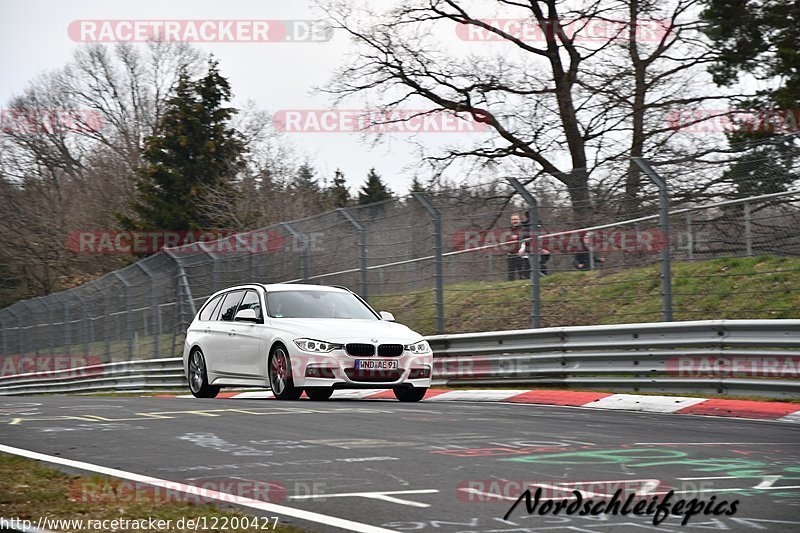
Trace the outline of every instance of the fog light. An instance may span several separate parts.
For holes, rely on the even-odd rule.
[[[315,378],[324,378],[333,379],[335,376],[332,368],[322,367],[318,367],[310,366],[306,368],[305,376]]]
[[[417,379],[426,378],[430,377],[431,373],[430,367],[425,367],[423,368],[415,368],[417,369],[412,368],[409,373],[408,379]]]

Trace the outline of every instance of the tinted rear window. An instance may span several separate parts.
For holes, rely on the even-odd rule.
[[[213,313],[224,295],[219,295],[214,298],[204,307],[199,316],[199,320],[203,321],[207,321],[211,320],[212,313]]]
[[[221,311],[220,310],[219,320],[224,321],[233,321],[236,310],[239,303],[240,302],[245,291],[243,289],[226,294],[225,298],[220,307]]]

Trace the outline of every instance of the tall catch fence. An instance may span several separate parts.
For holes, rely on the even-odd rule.
[[[85,356],[92,363],[173,357],[181,352],[185,331],[199,307],[215,291],[240,283],[302,282],[346,286],[365,296],[374,308],[393,312],[398,320],[425,334],[516,329],[530,327],[662,321],[668,308],[672,320],[800,318],[800,191],[797,187],[730,200],[671,198],[660,214],[655,187],[636,210],[627,210],[624,217],[599,203],[590,221],[577,222],[562,189],[522,178],[516,181],[503,178],[446,192],[417,193],[376,204],[350,207],[231,236],[223,240],[166,249],[82,286],[45,297],[29,299],[0,310],[0,363],[11,361],[14,356],[47,355]],[[515,212],[532,218],[515,239],[509,220]],[[668,185],[677,178],[660,168]]]

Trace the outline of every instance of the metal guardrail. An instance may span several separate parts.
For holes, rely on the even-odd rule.
[[[748,395],[784,398],[800,398],[800,381],[798,374],[800,359],[800,320],[718,320],[551,328],[432,336],[427,338],[434,351],[434,383],[440,385],[518,386],[556,386],[562,388],[648,391],[655,392]],[[0,378],[0,395],[139,390],[186,387],[181,357],[97,365],[49,373],[46,377],[24,374]],[[721,360],[728,364],[749,363],[748,377],[731,377],[731,371],[697,368],[697,361]],[[683,361],[695,364],[693,368],[682,368],[696,377],[680,377]]]
[[[0,396],[11,395],[54,394],[64,393],[116,391],[120,392],[184,387],[188,387],[182,367],[182,358],[176,357],[140,361],[111,363],[87,366],[50,372],[43,376],[33,373],[0,377]]]
[[[567,327],[435,336],[427,337],[436,355],[434,374],[438,385],[475,385],[486,386],[509,385],[547,386],[580,389],[598,389],[658,392],[746,395],[800,399],[800,381],[798,371],[800,360],[800,320],[719,320],[578,327]],[[710,362],[725,363],[718,370],[711,367]]]

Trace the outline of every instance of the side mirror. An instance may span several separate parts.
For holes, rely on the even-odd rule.
[[[253,309],[240,309],[236,314],[234,320],[237,321],[256,323],[261,323],[261,320],[257,318],[256,311]]]
[[[385,311],[382,311],[379,313],[382,320],[387,321],[395,322],[395,318],[393,314],[389,312]]]

